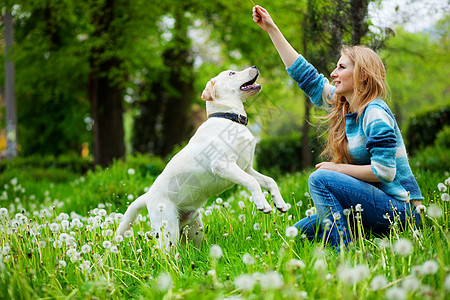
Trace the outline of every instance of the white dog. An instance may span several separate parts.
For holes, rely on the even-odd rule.
[[[177,154],[173,157],[164,170],[152,185],[148,192],[136,199],[127,209],[117,230],[116,235],[121,235],[128,230],[141,210],[147,205],[152,229],[155,233],[160,248],[167,250],[180,239],[180,231],[188,224],[181,238],[192,239],[195,245],[200,245],[202,238],[202,223],[201,214],[197,211],[210,197],[221,193],[237,184],[244,186],[251,194],[254,203],[258,209],[266,213],[272,212],[272,208],[266,200],[261,187],[270,191],[276,208],[282,212],[286,212],[290,208],[283,200],[278,187],[274,180],[255,171],[252,166],[256,140],[246,126],[247,120],[243,104],[248,97],[259,93],[261,86],[255,83],[259,73],[257,67],[250,67],[240,72],[230,71],[224,71],[208,82],[201,98],[206,101],[208,119],[198,129],[187,145]]]

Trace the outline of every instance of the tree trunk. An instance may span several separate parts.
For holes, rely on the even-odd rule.
[[[100,46],[92,49],[90,63],[91,70],[88,85],[92,117],[94,121],[93,132],[93,149],[95,160],[95,164],[105,167],[112,163],[114,159],[121,158],[125,156],[122,97],[124,92],[122,87],[118,83],[113,81],[109,76],[112,72],[120,66],[120,61],[116,58],[109,58],[105,59],[102,54],[107,51],[111,51],[110,47],[118,47],[115,42],[116,37],[113,26],[111,26],[114,19],[115,0],[107,0],[104,4],[103,8],[93,17],[93,23],[96,29],[94,35],[100,42]],[[105,40],[108,35],[108,41]]]
[[[4,16],[5,38],[5,87],[6,109],[6,121],[7,155],[7,159],[12,159],[17,156],[17,113],[16,108],[15,85],[15,72],[14,63],[11,56],[14,37],[12,17],[9,11],[9,7],[6,7]]]

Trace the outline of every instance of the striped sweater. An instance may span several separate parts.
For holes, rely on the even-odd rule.
[[[394,117],[386,103],[380,99],[375,99],[367,105],[360,118],[357,118],[357,113],[346,114],[346,133],[349,149],[353,164],[362,165],[371,165],[372,172],[382,181],[373,184],[392,197],[403,201],[423,199],[418,185],[410,168],[405,147],[402,136]],[[300,55],[293,65],[287,69],[288,74],[293,78],[316,106],[329,110],[331,106],[326,100],[331,100],[335,95],[335,87],[321,74]]]

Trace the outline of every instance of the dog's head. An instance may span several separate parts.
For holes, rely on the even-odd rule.
[[[261,85],[255,83],[259,73],[258,69],[254,66],[239,72],[237,71],[224,71],[209,81],[206,86],[201,96],[202,100],[211,101],[233,99],[238,99],[244,102],[249,97],[255,95],[261,91]]]

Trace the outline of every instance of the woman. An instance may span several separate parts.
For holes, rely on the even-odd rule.
[[[410,168],[401,134],[391,111],[382,99],[385,95],[385,68],[379,56],[372,50],[364,46],[346,47],[342,48],[341,55],[336,68],[331,74],[334,86],[299,54],[293,48],[284,37],[264,8],[256,5],[253,9],[253,20],[268,33],[290,75],[316,106],[329,110],[327,118],[329,122],[327,146],[322,154],[330,161],[317,164],[316,169],[309,177],[309,191],[315,206],[317,213],[297,222],[295,226],[311,240],[315,238],[323,239],[339,250],[340,246],[346,246],[350,241],[349,227],[347,223],[347,212],[352,211],[361,218],[363,226],[379,234],[388,233],[390,224],[399,220],[404,224],[408,216],[414,215],[417,223],[421,219],[414,207],[420,205],[423,198]]]

